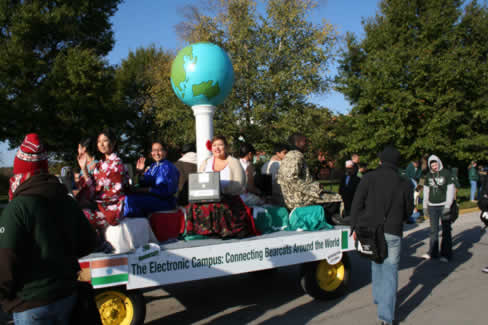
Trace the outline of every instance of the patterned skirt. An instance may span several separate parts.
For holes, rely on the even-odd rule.
[[[243,238],[254,234],[251,217],[243,202],[239,196],[234,196],[224,195],[221,202],[215,203],[190,203],[187,207],[187,232],[190,234],[196,234],[210,236],[215,236],[223,238]]]

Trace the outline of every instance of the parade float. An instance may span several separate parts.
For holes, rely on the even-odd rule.
[[[268,270],[291,265],[301,264],[300,283],[306,293],[317,299],[325,299],[334,298],[345,294],[350,276],[350,264],[346,253],[354,249],[354,243],[348,226],[337,226],[332,229],[317,231],[279,231],[242,239],[207,239],[187,241],[182,240],[158,244],[150,244],[125,254],[111,254],[95,253],[81,259],[80,264],[84,277],[96,290],[96,302],[101,315],[103,324],[139,325],[144,323],[146,308],[141,289],[154,288],[170,284]],[[192,108],[195,118],[198,163],[211,156],[206,144],[213,136],[213,116],[218,105],[222,103],[232,90],[234,74],[231,62],[226,52],[218,46],[210,43],[196,43],[186,47],[179,52],[173,63],[171,73],[171,83],[178,98]]]

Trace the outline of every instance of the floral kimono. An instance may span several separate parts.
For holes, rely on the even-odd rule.
[[[124,201],[125,197],[124,192],[124,188],[128,182],[127,174],[124,166],[120,158],[113,152],[108,159],[98,161],[92,175],[87,178],[86,182],[80,181],[80,188],[90,187],[94,194],[94,198],[98,209],[82,209],[85,215],[92,225],[96,228],[105,228],[109,225],[117,225],[121,219]]]

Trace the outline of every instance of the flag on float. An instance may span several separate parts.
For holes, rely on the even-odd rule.
[[[102,288],[104,287],[125,284],[128,282],[128,257],[114,257],[112,258],[107,258],[95,260],[90,260],[91,278],[91,283],[94,288]]]

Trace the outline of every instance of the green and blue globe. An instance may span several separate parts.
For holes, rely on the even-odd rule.
[[[212,105],[216,106],[222,103],[232,90],[234,79],[234,73],[232,64],[226,52],[221,48],[213,43],[203,42],[189,45],[181,50],[177,55],[172,64],[171,73],[171,83],[174,91],[179,99],[187,105],[191,106],[200,105]]]

